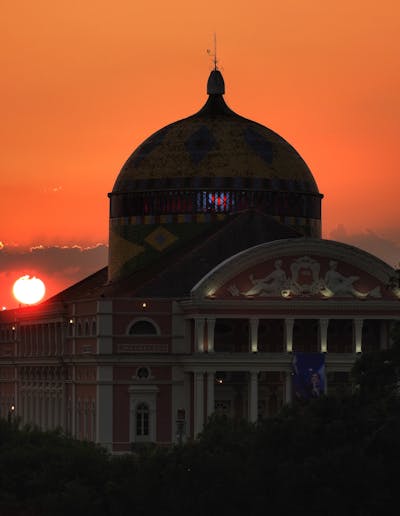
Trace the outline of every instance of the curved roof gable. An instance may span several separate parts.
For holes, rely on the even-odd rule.
[[[361,300],[375,300],[380,299],[393,300],[400,299],[400,290],[387,287],[395,274],[395,270],[387,264],[370,254],[352,246],[334,241],[308,238],[297,238],[269,242],[247,249],[227,259],[212,270],[195,285],[191,292],[192,298],[231,299],[258,299],[275,298],[298,299],[306,298],[327,299],[338,299],[347,298]]]

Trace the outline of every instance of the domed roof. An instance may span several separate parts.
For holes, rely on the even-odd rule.
[[[195,178],[215,178],[217,183],[218,178],[245,178],[260,179],[277,186],[273,189],[318,193],[318,188],[310,170],[296,150],[285,140],[267,127],[238,115],[227,106],[222,96],[225,89],[223,78],[219,70],[213,70],[208,81],[207,90],[209,97],[203,108],[194,115],[170,124],[155,133],[142,143],[133,153],[122,168],[113,188],[114,193],[134,191],[140,188],[139,184],[146,184],[146,189],[153,189],[150,184],[176,179]]]

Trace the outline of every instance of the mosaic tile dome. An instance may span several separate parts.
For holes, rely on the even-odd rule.
[[[221,230],[223,226],[246,213],[259,214],[267,227],[260,229],[256,242],[263,241],[265,231],[286,239],[288,230],[291,235],[320,237],[321,233],[321,195],[312,174],[304,161],[292,146],[277,134],[264,126],[234,113],[224,102],[225,85],[220,70],[212,70],[207,86],[208,100],[198,113],[160,129],[140,145],[129,158],[120,172],[110,195],[109,279],[112,283],[155,265],[163,260],[175,260],[183,250]],[[277,223],[281,232],[273,230]]]
[[[200,189],[203,185],[200,178],[204,178],[207,187],[218,187],[227,182],[222,178],[228,178],[240,188],[240,178],[266,180],[268,189],[318,193],[317,185],[309,168],[294,148],[285,140],[267,127],[238,115],[227,106],[223,98],[224,88],[223,77],[217,69],[210,74],[207,90],[209,97],[203,108],[195,114],[166,126],[149,137],[137,148],[125,163],[114,185],[113,192],[119,193],[140,190],[162,189],[166,186],[173,188],[184,186],[196,187],[196,180]]]

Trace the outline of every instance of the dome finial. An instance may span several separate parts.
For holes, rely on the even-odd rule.
[[[217,46],[216,33],[214,33],[214,51],[212,54],[210,50],[207,50],[207,52],[213,59],[214,70],[212,70],[208,80],[207,87],[207,95],[221,95],[225,94],[225,86],[223,77],[221,73],[218,68],[217,50]]]

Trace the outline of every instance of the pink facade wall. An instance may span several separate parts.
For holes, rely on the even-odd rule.
[[[129,389],[138,383],[135,380],[136,374],[139,367],[149,367],[151,376],[148,382],[151,386],[155,385],[158,389],[157,398],[157,418],[156,437],[158,442],[171,442],[171,427],[172,423],[171,414],[172,407],[171,386],[171,367],[163,367],[156,364],[138,362],[127,366],[114,366],[113,408],[113,431],[114,451],[129,451],[131,446],[129,441],[130,437],[129,427],[130,423],[130,396]]]

